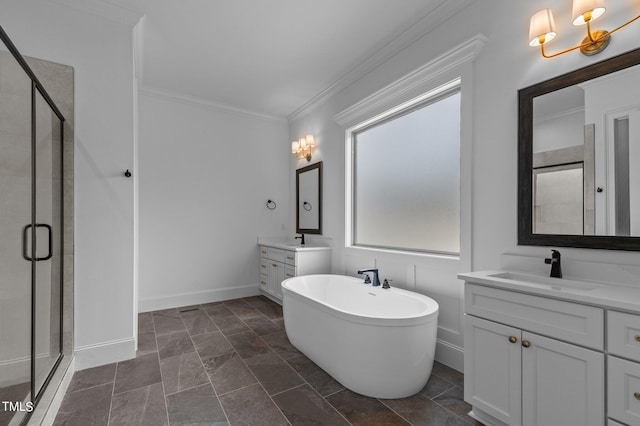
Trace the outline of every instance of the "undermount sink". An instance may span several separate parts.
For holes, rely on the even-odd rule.
[[[488,277],[498,278],[526,283],[533,286],[544,288],[548,288],[557,291],[569,290],[576,291],[589,291],[603,286],[599,283],[583,281],[578,281],[561,278],[554,278],[510,272],[498,272],[500,273],[488,274]]]

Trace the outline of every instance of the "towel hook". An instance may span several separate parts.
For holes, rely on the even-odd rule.
[[[274,200],[268,199],[266,203],[266,207],[270,210],[275,210],[277,206],[277,205]]]

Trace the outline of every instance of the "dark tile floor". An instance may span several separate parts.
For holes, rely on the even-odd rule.
[[[0,385],[0,401],[11,401],[15,402],[20,401],[25,401],[30,392],[30,382],[26,382],[3,387]],[[5,409],[4,404],[0,406],[0,425],[8,425],[14,417],[18,418],[22,418],[21,413],[16,416],[14,412]]]
[[[397,425],[401,424],[463,426],[479,424],[465,414],[471,409],[463,400],[463,375],[439,363],[434,364],[432,376],[423,391],[406,399],[386,400],[365,397],[347,390],[291,345],[285,334],[281,307],[264,297],[258,296],[175,309],[139,314],[139,351],[135,359],[76,372],[55,421],[55,425],[251,425]]]

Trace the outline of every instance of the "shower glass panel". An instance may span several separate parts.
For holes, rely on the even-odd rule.
[[[63,194],[62,181],[63,117],[29,67],[0,26],[0,136],[0,425],[23,425],[29,420],[29,414],[41,397],[42,392],[62,358],[62,266]]]
[[[0,42],[0,272],[0,401],[26,402],[31,400],[31,339],[32,273],[31,262],[23,260],[23,229],[32,221],[32,164],[31,101],[32,81],[2,42]],[[17,410],[5,410],[0,407],[0,424],[18,424],[26,414]]]
[[[55,365],[61,353],[61,207],[62,182],[61,163],[61,131],[62,123],[39,91],[35,89],[34,94],[35,126],[35,202],[36,220],[35,231],[36,237],[33,323],[34,327],[34,363],[35,393],[37,396]]]
[[[584,177],[583,162],[568,165],[537,168],[533,170],[534,186],[534,209],[533,213],[534,221],[534,227],[533,232],[537,234],[556,234],[583,235],[584,202],[583,197],[583,185]]]

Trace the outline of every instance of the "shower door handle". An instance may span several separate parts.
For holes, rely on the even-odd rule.
[[[28,229],[32,227],[32,224],[27,224],[23,229],[23,258],[28,261],[32,261],[33,260],[28,254],[27,250],[28,242],[27,233]]]
[[[48,251],[47,256],[38,258],[37,256],[34,261],[40,261],[49,260],[52,256],[52,229],[50,225],[46,224],[34,224],[35,228],[42,227],[46,228],[48,232]],[[28,244],[28,240],[27,236],[28,234],[27,230],[33,226],[30,224],[23,227],[23,258],[28,261],[34,260],[29,255],[27,251]]]
[[[50,225],[46,224],[35,224],[36,229],[37,227],[43,227],[47,229],[48,233],[48,253],[46,257],[42,257],[40,258],[36,257],[35,260],[38,261],[43,261],[51,259],[52,255],[52,228]]]

